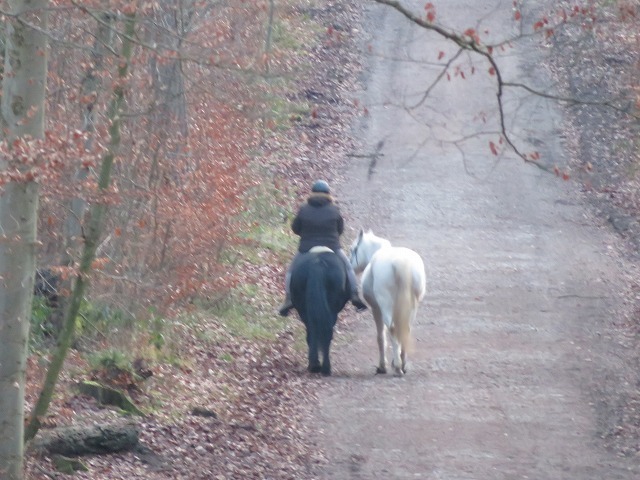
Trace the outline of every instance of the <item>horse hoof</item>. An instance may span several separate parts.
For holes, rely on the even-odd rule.
[[[325,370],[327,371],[321,371],[322,375],[326,377],[331,376],[331,371],[329,370]]]
[[[376,374],[386,374],[387,372],[386,368],[378,367],[376,369]]]
[[[311,373],[320,373],[322,369],[320,365],[315,365],[317,366],[310,366],[308,367],[308,371]]]
[[[395,376],[399,377],[403,377],[404,376],[404,372],[403,370],[399,368],[395,368]]]

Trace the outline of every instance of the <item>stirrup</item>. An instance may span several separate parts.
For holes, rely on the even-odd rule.
[[[291,309],[294,307],[290,299],[286,299],[284,303],[280,306],[278,310],[278,314],[281,316],[286,317],[289,315]]]
[[[362,312],[368,309],[367,305],[358,297],[356,296],[351,299],[351,302],[356,309],[357,312]]]

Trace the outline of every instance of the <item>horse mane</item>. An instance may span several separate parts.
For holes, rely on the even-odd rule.
[[[375,235],[371,229],[365,232],[363,230],[362,232],[363,237],[367,237],[368,241],[372,243],[378,248],[388,247],[392,246],[391,242],[387,239]]]

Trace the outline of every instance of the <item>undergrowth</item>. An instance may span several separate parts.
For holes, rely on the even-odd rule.
[[[124,291],[122,299],[109,297],[109,301],[100,301],[90,296],[84,301],[78,317],[74,350],[83,359],[86,370],[77,376],[115,370],[137,374],[135,364],[141,361],[152,371],[168,368],[190,372],[198,361],[194,346],[211,349],[218,363],[232,365],[242,356],[232,345],[244,344],[257,351],[277,339],[284,332],[294,332],[293,349],[302,351],[305,347],[303,334],[297,318],[279,318],[274,309],[284,289],[275,273],[288,263],[296,249],[297,240],[290,232],[292,205],[296,200],[294,190],[274,184],[272,168],[255,152],[256,162],[251,166],[254,177],[260,179],[244,197],[244,208],[236,220],[242,224],[240,244],[226,245],[218,260],[229,269],[242,272],[241,281],[228,291],[216,292],[215,298],[194,296],[185,301],[179,314],[166,315],[154,309],[135,311],[136,306]],[[283,76],[277,80],[258,79],[264,89],[267,116],[272,122],[265,126],[266,135],[281,135],[295,124],[310,117],[311,109],[308,101],[289,94],[296,84]],[[303,53],[323,29],[304,13],[295,28],[278,22],[274,27],[274,47],[290,51],[295,55]],[[55,343],[56,329],[50,320],[53,312],[44,301],[35,300],[33,307],[31,330],[31,350],[43,359]],[[154,383],[150,381],[149,398],[171,403],[171,395],[165,393],[159,397],[154,394]],[[132,299],[141,303],[144,299]],[[304,45],[299,39],[306,38]]]

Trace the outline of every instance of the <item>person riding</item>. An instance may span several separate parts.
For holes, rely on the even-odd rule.
[[[292,231],[300,237],[298,251],[291,264],[292,266],[300,254],[308,252],[314,246],[324,246],[330,248],[342,259],[346,269],[351,295],[351,302],[359,312],[365,310],[367,306],[361,299],[358,292],[358,284],[355,273],[347,256],[341,248],[339,238],[344,230],[344,220],[330,193],[329,184],[323,180],[318,180],[312,184],[311,194],[306,203],[301,206],[291,225]],[[279,314],[286,317],[293,307],[290,290],[291,276],[291,265],[285,276],[286,299],[279,309]]]

